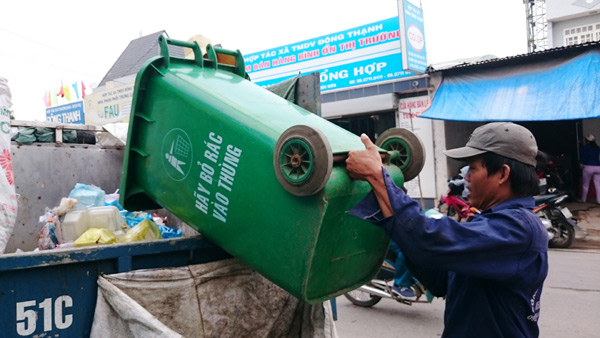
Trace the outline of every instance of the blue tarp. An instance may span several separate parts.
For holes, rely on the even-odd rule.
[[[550,61],[532,66],[519,66],[483,71],[479,73],[444,77],[436,91],[429,107],[419,116],[425,118],[460,121],[546,121],[594,118],[600,117],[600,51],[592,50],[565,61]]]

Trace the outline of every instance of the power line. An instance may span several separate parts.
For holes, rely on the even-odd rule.
[[[4,53],[10,55],[18,57],[22,61],[26,61],[41,67],[51,67],[56,68],[86,76],[95,78],[100,76],[86,73],[59,65],[46,62],[42,59],[32,59],[25,55],[20,54],[9,51],[4,51]]]
[[[77,57],[77,55],[72,53],[68,53],[63,50],[57,48],[48,44],[36,40],[31,38],[12,31],[8,29],[1,27],[0,26],[0,31],[4,31],[17,37],[39,45],[52,50],[68,57],[77,59],[78,61],[83,62],[89,63],[89,60]],[[101,65],[94,63],[94,65],[99,66]]]

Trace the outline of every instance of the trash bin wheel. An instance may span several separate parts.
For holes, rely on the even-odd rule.
[[[403,173],[405,181],[410,181],[418,175],[424,166],[425,158],[424,145],[418,136],[409,130],[402,128],[391,128],[382,133],[376,141],[376,145],[390,153],[391,157],[391,163],[399,167]]]
[[[274,153],[273,162],[276,176],[281,185],[290,193],[297,196],[308,196],[313,195],[320,191],[324,187],[328,180],[332,171],[333,163],[333,159],[331,147],[325,135],[319,130],[313,127],[306,125],[297,125],[289,128],[280,136],[276,144]]]

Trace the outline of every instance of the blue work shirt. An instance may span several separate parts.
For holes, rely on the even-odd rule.
[[[538,217],[532,212],[535,200],[531,197],[519,197],[504,202],[476,216],[470,223],[460,223],[448,217],[436,219],[426,217],[418,204],[395,185],[386,170],[382,169],[387,190],[394,215],[384,219],[373,191],[351,210],[350,214],[364,219],[382,227],[414,264],[428,268],[427,279],[442,283],[447,291],[443,337],[487,337],[539,337],[538,322],[542,289],[548,270],[547,246],[548,242],[547,232]]]

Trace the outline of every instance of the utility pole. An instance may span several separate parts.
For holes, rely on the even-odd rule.
[[[546,7],[545,0],[522,0],[525,6],[525,10],[527,26],[527,35],[528,53],[544,50],[548,48],[548,26],[546,18]]]

